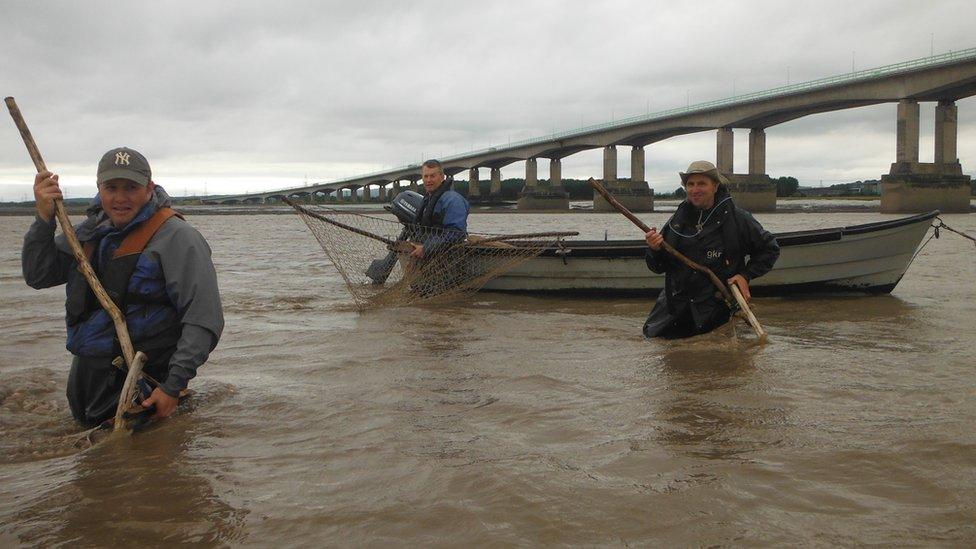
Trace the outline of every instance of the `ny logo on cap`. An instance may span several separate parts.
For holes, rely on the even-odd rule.
[[[115,165],[130,165],[130,154],[125,152],[117,152],[115,159]]]

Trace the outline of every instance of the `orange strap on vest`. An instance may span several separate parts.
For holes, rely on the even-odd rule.
[[[141,253],[154,235],[165,222],[171,217],[176,216],[183,219],[183,216],[173,209],[168,207],[164,207],[157,210],[155,214],[126,236],[119,247],[115,251],[113,255],[113,259],[133,254]],[[95,244],[91,242],[86,242],[83,247],[86,256],[90,258],[95,247]]]

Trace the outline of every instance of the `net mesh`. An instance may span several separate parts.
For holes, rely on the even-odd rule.
[[[556,244],[560,238],[577,234],[573,232],[518,234],[476,234],[405,224],[395,220],[320,206],[306,206],[291,204],[309,228],[344,280],[357,308],[361,310],[408,305],[423,302],[452,300],[477,291],[487,282]],[[417,258],[410,254],[419,242],[425,245],[423,258]]]

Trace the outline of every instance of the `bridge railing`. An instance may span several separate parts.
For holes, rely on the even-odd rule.
[[[971,58],[976,60],[976,48],[970,48],[868,69],[860,70],[810,81],[730,97],[662,111],[619,119],[609,122],[591,125],[512,142],[495,147],[487,147],[449,156],[435,157],[444,162],[534,145],[542,144],[565,138],[577,137],[604,130],[619,128],[681,115],[711,110],[716,108],[747,103],[835,86],[841,84],[863,81],[926,68],[930,68]],[[367,178],[420,167],[418,163],[409,165],[351,176],[337,181],[316,183],[312,187]],[[294,187],[256,194],[301,190]]]

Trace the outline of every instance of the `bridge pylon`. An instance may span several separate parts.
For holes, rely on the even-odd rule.
[[[550,159],[550,176],[548,180],[539,181],[537,174],[537,158],[531,158],[526,161],[526,170],[525,185],[521,192],[517,202],[517,209],[521,211],[542,211],[569,210],[569,201],[568,196],[561,184],[561,159],[557,158]]]
[[[733,129],[728,127],[718,129],[716,151],[716,167],[728,179],[730,192],[737,205],[751,212],[770,212],[776,210],[776,185],[765,172],[766,140],[764,128],[751,128],[749,136],[749,159],[748,174],[735,174],[733,167]]]
[[[919,163],[919,106],[917,101],[903,100],[898,103],[896,130],[896,161],[891,165],[889,173],[881,177],[881,211],[885,213],[900,213],[923,212],[935,209],[948,213],[963,213],[971,211],[971,178],[963,173],[957,154],[957,107],[953,100],[940,100],[936,107],[935,120],[935,148],[934,163]]]
[[[635,145],[632,150],[631,179],[618,179],[617,174],[617,155],[615,146],[606,146],[604,150],[604,160],[602,185],[619,202],[633,212],[654,212],[654,196],[653,191],[643,179],[644,167],[644,147]],[[593,211],[614,211],[613,207],[598,193],[594,192]]]

